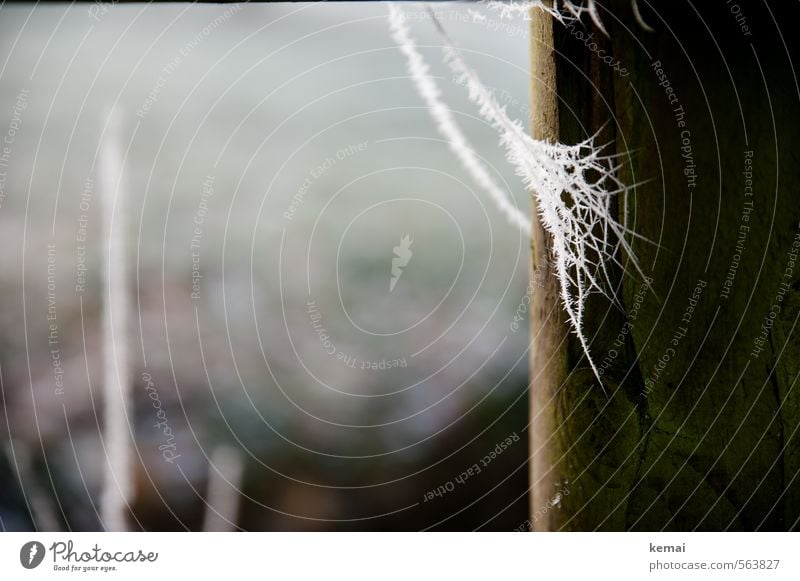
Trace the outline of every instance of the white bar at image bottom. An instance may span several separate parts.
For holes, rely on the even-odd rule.
[[[175,533],[0,533],[0,577],[4,579],[70,578],[135,579],[165,579],[172,575],[202,574],[202,578],[247,579],[317,579],[351,581],[399,580],[544,579],[685,579],[800,580],[800,557],[797,549],[800,538],[790,533],[310,533]]]

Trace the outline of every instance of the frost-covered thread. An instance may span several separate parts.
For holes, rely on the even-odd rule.
[[[584,13],[588,13],[594,23],[604,34],[608,35],[597,9],[597,5],[594,0],[576,3],[569,0],[553,0],[549,2],[542,0],[515,1],[489,0],[484,0],[480,3],[485,5],[487,9],[498,14],[502,18],[510,19],[521,15],[526,17],[532,9],[541,9],[563,24],[569,21],[579,20]],[[653,30],[643,19],[638,4],[638,0],[631,0],[631,6],[634,17],[638,24],[646,30],[652,32]]]
[[[615,157],[601,154],[602,147],[596,145],[594,136],[576,145],[553,144],[534,139],[525,131],[519,121],[511,119],[465,62],[435,17],[434,22],[445,40],[445,61],[468,89],[470,99],[479,107],[480,113],[500,134],[500,143],[524,184],[536,198],[540,222],[552,239],[552,252],[561,300],[572,328],[579,340],[591,368],[600,381],[600,374],[591,356],[587,339],[582,327],[587,296],[592,292],[599,292],[613,299],[604,283],[611,281],[605,264],[613,262],[619,264],[615,256],[620,244],[632,259],[633,253],[623,237],[627,230],[614,219],[611,204],[613,196],[626,190],[625,185],[616,176]],[[403,26],[402,13],[396,7],[392,7],[392,27]],[[435,82],[428,77],[426,91],[436,90]],[[419,61],[414,66],[427,68],[418,52]],[[399,42],[408,39],[407,30],[404,36],[394,38]],[[408,56],[407,46],[403,51]]]
[[[449,108],[441,99],[441,93],[429,72],[429,68],[410,35],[403,13],[395,4],[389,3],[389,20],[393,38],[407,59],[407,67],[416,87],[439,131],[447,142],[450,148],[473,179],[488,195],[508,221],[530,236],[531,230],[531,220],[511,202],[507,193],[497,185],[486,167],[480,160],[454,118]]]

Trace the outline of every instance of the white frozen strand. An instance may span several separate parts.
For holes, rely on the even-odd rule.
[[[596,26],[601,32],[607,36],[609,36],[600,19],[595,2],[592,0],[588,0],[587,6],[587,10],[592,20]]]
[[[601,376],[591,356],[587,339],[583,331],[583,318],[587,294],[597,291],[610,298],[609,293],[597,278],[597,273],[602,272],[610,284],[604,263],[614,258],[617,247],[611,240],[616,238],[632,258],[632,251],[624,239],[625,228],[616,221],[611,212],[611,196],[625,190],[625,186],[615,177],[611,158],[601,155],[601,148],[596,146],[592,137],[576,145],[553,144],[533,139],[522,127],[519,121],[510,118],[475,74],[466,64],[438,21],[433,19],[445,40],[445,61],[468,87],[470,99],[479,106],[480,113],[500,134],[500,142],[526,187],[535,195],[542,225],[552,238],[555,267],[560,286],[560,296],[570,323],[579,340],[592,369],[599,380]],[[586,255],[592,252],[596,254],[597,265]],[[592,174],[597,174],[595,179],[588,178]]]
[[[489,196],[503,215],[515,226],[524,232],[528,237],[531,233],[531,223],[529,218],[510,202],[508,194],[495,183],[488,170],[480,160],[447,106],[441,99],[441,94],[421,54],[417,49],[414,41],[410,36],[403,12],[394,3],[389,3],[389,20],[393,38],[407,59],[408,70],[421,97],[427,106],[430,114],[434,120],[439,131],[446,140],[450,148],[473,179]]]
[[[560,21],[563,20],[563,13],[557,9],[557,3],[547,3],[542,0],[529,0],[520,2],[514,1],[486,0],[481,2],[488,10],[496,13],[502,19],[512,19],[520,15],[527,15],[530,10],[534,8],[542,10]]]
[[[634,17],[638,24],[644,29],[649,32],[654,32],[654,29],[647,24],[642,17],[640,9],[638,4],[638,0],[631,0],[631,5]]]
[[[502,19],[512,19],[521,15],[526,17],[531,9],[539,9],[549,14],[561,23],[579,20],[584,13],[588,14],[593,22],[602,33],[609,36],[600,18],[595,0],[586,0],[585,4],[582,2],[576,3],[570,0],[562,0],[559,7],[559,1],[546,2],[542,0],[515,1],[485,0],[480,2],[489,10],[495,13]],[[637,0],[631,0],[631,8],[636,22],[645,30],[649,32],[655,31],[643,19]]]
[[[542,0],[510,1],[496,0],[484,0],[480,2],[490,11],[495,13],[502,19],[512,19],[521,15],[527,19],[532,9],[540,9],[562,23],[579,20],[584,13],[589,13],[592,18],[602,30],[594,0],[588,0],[585,6],[583,2],[576,3],[570,0],[555,0],[549,1]]]

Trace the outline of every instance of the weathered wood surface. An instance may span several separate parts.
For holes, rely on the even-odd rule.
[[[797,3],[738,2],[744,21],[722,3],[655,2],[658,13],[642,10],[655,32],[645,31],[634,19],[627,0],[603,3],[599,12],[609,37],[594,28],[555,26],[556,82],[559,100],[559,136],[572,143],[605,125],[604,139],[616,138],[616,151],[625,154],[622,174],[629,184],[649,180],[620,200],[620,213],[627,206],[627,225],[653,243],[632,239],[643,272],[652,279],[650,290],[629,262],[620,283],[622,311],[600,297],[593,300],[587,322],[594,357],[603,368],[607,398],[589,371],[573,336],[568,336],[568,377],[564,385],[539,386],[536,341],[532,363],[533,515],[554,483],[568,482],[569,494],[534,527],[546,530],[788,530],[800,527],[800,449],[798,445],[800,345],[797,323],[800,312],[800,263],[793,264],[792,245],[800,233],[800,96],[792,58],[800,53],[792,25],[798,21]],[[537,451],[542,426],[551,426],[546,449]],[[538,393],[549,390],[557,398],[546,406]],[[746,157],[752,161],[752,184],[746,181]],[[534,335],[541,314],[532,309]]]

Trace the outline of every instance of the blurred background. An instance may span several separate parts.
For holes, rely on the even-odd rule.
[[[127,327],[115,330],[113,351],[130,394],[125,416],[132,452],[127,523],[132,530],[514,530],[527,519],[527,331],[528,242],[476,188],[435,130],[389,33],[382,4],[111,5],[89,4],[4,5],[0,10],[0,374],[2,393],[0,420],[0,527],[4,530],[102,530],[101,505],[109,462],[103,392],[109,358],[104,350],[104,265],[125,273]],[[467,4],[437,5],[441,20],[480,75],[512,115],[526,122],[528,52],[526,22],[476,14]],[[422,7],[407,6],[409,23],[457,117],[489,167],[526,213],[530,204],[496,140],[441,61],[441,43]],[[105,149],[118,148],[119,189],[108,190],[101,174]],[[125,247],[110,255],[106,235],[110,228]],[[104,219],[103,196],[113,202],[113,220]]]

